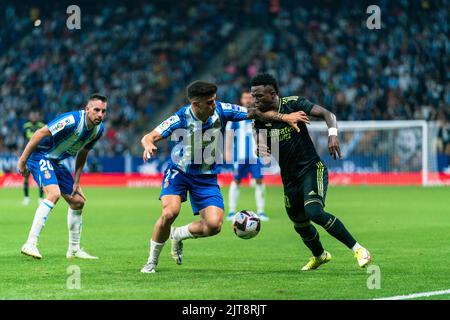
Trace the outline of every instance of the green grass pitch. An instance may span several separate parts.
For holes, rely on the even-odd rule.
[[[157,188],[83,188],[88,200],[84,211],[82,246],[90,253],[101,257],[96,261],[68,260],[64,256],[67,248],[66,204],[62,198],[51,214],[40,238],[39,247],[44,259],[36,260],[20,254],[20,249],[27,237],[36,208],[36,197],[27,208],[21,205],[22,193],[21,189],[0,189],[0,299],[256,299],[260,300],[293,299],[367,299],[450,289],[450,276],[448,268],[450,264],[450,188],[392,187],[331,187],[328,191],[326,209],[340,218],[359,242],[371,251],[374,265],[378,266],[381,274],[380,289],[368,289],[367,283],[374,274],[358,268],[351,252],[318,226],[324,247],[333,255],[332,261],[314,272],[301,272],[299,268],[307,262],[310,253],[295,232],[284,210],[282,188],[267,187],[266,211],[272,220],[263,223],[260,234],[252,240],[241,240],[234,235],[230,223],[225,221],[221,233],[214,237],[184,241],[184,265],[178,266],[169,257],[170,246],[168,242],[161,255],[157,274],[142,274],[138,272],[147,259],[150,239],[154,223],[160,213]],[[72,264],[80,267],[80,289],[67,289],[68,269]],[[253,189],[243,187],[238,208],[255,210]],[[184,204],[176,225],[183,225],[194,219],[189,204]],[[440,295],[432,299],[449,299],[450,295]],[[37,197],[37,189],[32,189],[31,196]],[[228,196],[227,189],[223,188],[224,200]]]

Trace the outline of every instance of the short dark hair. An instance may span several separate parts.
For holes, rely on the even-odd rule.
[[[89,99],[89,101],[95,100],[99,100],[106,103],[107,102],[107,98],[106,96],[99,93],[95,93],[91,94],[91,95]]]
[[[215,84],[200,80],[197,80],[188,85],[187,90],[187,95],[188,99],[203,97],[208,97],[214,95],[217,91],[217,85]]]
[[[276,79],[271,75],[267,73],[263,73],[256,75],[251,81],[251,86],[261,86],[259,85],[268,86],[268,85],[272,86],[277,94],[279,93],[278,85]]]

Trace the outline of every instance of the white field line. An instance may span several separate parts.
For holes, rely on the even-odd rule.
[[[401,300],[418,298],[423,297],[428,297],[437,295],[441,295],[450,294],[450,289],[446,290],[434,291],[428,292],[416,293],[407,295],[395,296],[392,297],[378,298],[372,300]]]

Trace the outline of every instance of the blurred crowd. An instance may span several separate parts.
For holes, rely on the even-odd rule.
[[[450,99],[450,70],[449,13],[450,1],[385,1],[380,3],[382,28],[378,30],[369,30],[366,26],[366,20],[369,16],[365,10],[364,1],[345,1],[329,6],[297,6],[291,3],[280,7],[270,26],[264,31],[263,48],[255,53],[250,64],[241,65],[238,58],[231,55],[217,76],[225,100],[236,100],[242,88],[248,87],[248,79],[263,69],[277,76],[282,95],[300,94],[333,110],[340,120],[370,120],[418,119],[437,120],[441,117],[449,117]]]
[[[239,18],[232,10],[222,10],[225,1],[202,2],[194,5],[181,2],[174,6],[169,2],[141,3],[114,1],[95,7],[82,7],[81,30],[67,30],[66,25],[66,7],[47,8],[51,14],[44,15],[45,10],[33,8],[28,12],[22,12],[10,4],[6,9],[5,18],[6,24],[2,31],[2,50],[0,54],[0,129],[0,150],[22,149],[21,127],[31,109],[40,111],[46,123],[58,114],[83,107],[88,96],[94,92],[100,92],[109,96],[106,139],[101,140],[98,150],[106,154],[122,154],[131,148],[130,141],[136,141],[135,136],[149,130],[148,123],[157,110],[166,104],[171,95],[182,90],[193,72],[216,54],[216,50],[231,36]],[[33,21],[41,17],[42,25],[33,28]],[[10,31],[17,39],[10,39]]]
[[[249,79],[261,71],[270,72],[278,78],[282,95],[301,95],[332,110],[340,120],[373,120],[416,119],[437,120],[441,123],[439,150],[450,155],[450,85],[449,0],[379,1],[381,12],[381,30],[369,30],[366,25],[368,4],[363,1],[319,1],[315,4],[299,1],[268,0],[226,1],[178,1],[175,7],[170,1],[157,1],[153,3],[114,1],[103,6],[82,8],[82,30],[67,30],[65,8],[53,7],[44,15],[42,9],[10,5],[6,7],[0,32],[0,152],[22,150],[24,143],[20,129],[31,109],[40,111],[45,122],[57,114],[82,107],[91,92],[102,92],[109,97],[106,138],[101,140],[96,151],[102,155],[118,155],[139,150],[139,138],[150,129],[148,125],[173,95],[180,93],[204,64],[218,54],[240,29],[246,27],[263,30],[260,48],[247,58],[250,62],[246,64],[231,50],[227,51],[224,64],[211,71],[219,86],[218,96],[223,101],[238,102],[241,91],[249,86]],[[39,16],[43,24],[38,27],[31,26]]]

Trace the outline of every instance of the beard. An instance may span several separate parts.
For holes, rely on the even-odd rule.
[[[266,112],[272,109],[270,103],[264,103],[266,104],[261,103],[259,104],[257,105],[259,106],[256,106],[257,109],[262,112]]]

